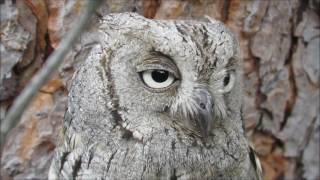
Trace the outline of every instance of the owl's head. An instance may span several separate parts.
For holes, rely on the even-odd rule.
[[[238,44],[227,28],[220,23],[213,20],[209,22],[185,21],[172,21],[150,20],[133,13],[124,14],[112,14],[103,18],[100,30],[103,35],[101,41],[104,53],[106,57],[103,65],[106,69],[107,78],[109,83],[108,88],[112,101],[109,105],[121,122],[124,127],[130,130],[140,132],[142,136],[167,127],[181,128],[185,133],[207,138],[216,127],[232,123],[237,124],[241,128],[240,114],[241,102],[241,94],[239,70],[240,61]]]

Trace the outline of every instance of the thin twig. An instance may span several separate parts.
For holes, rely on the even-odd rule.
[[[0,139],[1,147],[4,143],[7,134],[19,121],[21,116],[24,111],[28,106],[38,91],[51,76],[55,70],[59,67],[65,56],[69,51],[84,29],[91,16],[95,11],[101,2],[101,0],[87,0],[86,8],[83,13],[79,19],[75,24],[75,27],[70,30],[63,39],[60,43],[58,47],[49,57],[44,65],[41,69],[32,79],[28,85],[15,100],[6,117],[1,124],[1,141]]]

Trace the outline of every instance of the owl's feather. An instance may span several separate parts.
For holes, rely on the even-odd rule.
[[[65,116],[64,133],[64,141],[57,150],[50,169],[49,179],[259,179],[261,175],[253,152],[250,148],[244,134],[241,117],[241,88],[239,48],[235,39],[227,28],[217,21],[206,22],[190,21],[172,21],[150,20],[132,13],[110,14],[102,19],[99,35],[101,40],[92,50],[83,66],[76,72],[69,95],[68,109]],[[157,89],[148,86],[143,80],[141,73],[159,68],[161,72],[168,71],[176,80],[168,87]]]

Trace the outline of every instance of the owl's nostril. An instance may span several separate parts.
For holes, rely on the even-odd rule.
[[[206,107],[204,103],[200,103],[200,108],[205,109],[206,109]]]

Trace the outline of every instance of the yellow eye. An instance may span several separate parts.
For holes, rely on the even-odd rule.
[[[170,85],[174,83],[175,79],[174,75],[171,73],[165,70],[153,69],[155,70],[148,70],[141,72],[141,76],[143,81],[147,86],[151,88],[158,89],[169,87]]]

